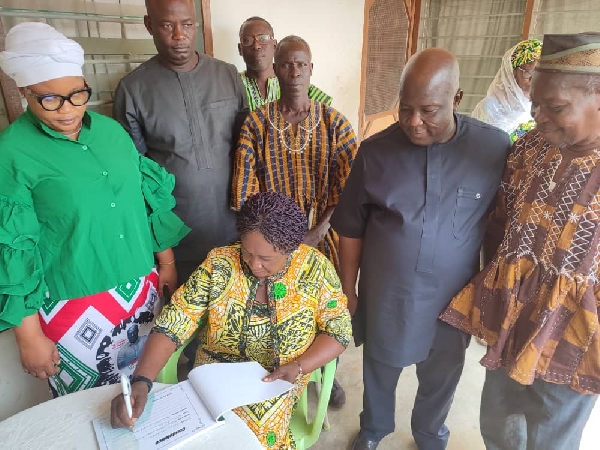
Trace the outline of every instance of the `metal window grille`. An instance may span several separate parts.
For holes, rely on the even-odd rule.
[[[13,26],[23,21],[43,21],[53,26],[66,35],[80,43],[85,51],[85,59],[84,74],[94,93],[88,105],[89,109],[111,116],[113,93],[120,79],[127,73],[156,53],[154,44],[143,23],[145,12],[144,0],[2,0],[0,7],[0,17],[5,33]],[[0,130],[8,125],[7,108],[15,105],[4,105],[0,96]],[[203,49],[202,32],[198,32],[198,48]],[[196,1],[199,22],[201,18],[199,1]],[[4,44],[0,42],[0,49]]]
[[[365,107],[364,114],[368,116],[390,110],[396,106],[398,100],[400,75],[405,63],[408,34],[408,20],[403,0],[375,0],[369,12],[367,58],[365,97]]]

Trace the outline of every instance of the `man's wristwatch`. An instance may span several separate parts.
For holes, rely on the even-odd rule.
[[[152,390],[153,384],[153,382],[149,379],[147,377],[141,376],[137,375],[139,376],[133,376],[130,378],[130,382],[132,385],[137,382],[145,382],[148,388],[148,393]]]

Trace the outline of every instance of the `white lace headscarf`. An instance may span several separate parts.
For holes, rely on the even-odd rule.
[[[514,75],[513,54],[516,49],[529,41],[523,41],[510,49],[504,54],[501,67],[487,91],[486,97],[477,104],[471,115],[471,116],[484,122],[495,126],[509,133],[513,132],[519,125],[533,120],[531,114],[531,102],[525,95],[522,90],[518,85]],[[536,58],[528,60],[524,60],[520,65],[539,58],[539,51]]]
[[[54,79],[70,76],[83,76],[82,69],[84,62],[84,51],[78,43],[68,38],[49,25],[38,22],[23,22],[10,29],[6,36],[5,43],[5,51],[0,52],[0,68],[9,76],[14,79],[18,87],[28,86]]]

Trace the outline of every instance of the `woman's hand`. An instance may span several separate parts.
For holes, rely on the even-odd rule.
[[[347,307],[349,312],[352,317],[355,313],[358,305],[358,298],[355,291],[353,290],[349,291],[346,295],[347,299]]]
[[[330,227],[329,222],[324,224],[315,226],[315,227],[307,232],[304,239],[303,243],[312,247],[316,247],[325,237]]]
[[[160,295],[162,295],[164,286],[168,286],[168,292],[172,295],[174,291],[177,287],[177,272],[175,264],[168,265],[159,265],[158,271],[159,275],[159,282],[158,291]]]
[[[42,334],[35,338],[19,344],[20,358],[24,372],[41,379],[46,379],[57,374],[59,371],[60,357],[55,343],[44,335]]]
[[[160,252],[155,253],[155,256],[158,262],[159,284],[158,288],[159,290],[159,295],[162,295],[165,284],[168,287],[168,291],[171,295],[178,286],[177,283],[177,272],[175,264],[175,257],[172,248],[168,248]]]
[[[271,382],[280,379],[293,383],[297,377],[300,373],[300,366],[296,361],[292,361],[292,362],[282,365],[277,369],[262,379],[266,382]]]
[[[175,343],[168,337],[158,332],[149,335],[137,364],[134,375],[138,375],[143,376],[151,380],[155,380],[161,370],[165,365],[176,348]],[[146,404],[148,395],[148,385],[142,381],[138,381],[131,385],[132,418],[129,417],[125,406],[125,402],[122,394],[115,397],[111,403],[111,424],[113,428],[126,427],[133,427],[135,422],[142,414]]]
[[[132,428],[137,420],[142,414],[146,404],[148,395],[148,387],[146,383],[142,382],[137,382],[132,385],[131,392],[132,415],[131,419],[127,412],[124,399],[123,394],[120,394],[111,401],[111,424],[113,428],[123,428],[125,427]]]
[[[59,371],[60,357],[56,346],[54,342],[44,335],[40,327],[38,315],[34,314],[23,319],[22,324],[14,328],[17,344],[19,349],[21,362],[24,372],[38,378],[45,379],[57,374]]]

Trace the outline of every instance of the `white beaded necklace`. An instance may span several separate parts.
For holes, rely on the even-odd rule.
[[[317,117],[312,124],[313,116],[310,109],[308,114],[309,126],[305,127],[299,123],[296,136],[292,137],[291,124],[287,122],[285,126],[282,128],[277,127],[273,122],[270,115],[270,108],[268,111],[268,119],[271,126],[280,136],[280,141],[289,153],[295,153],[302,154],[310,141],[313,131],[319,126],[321,119],[320,109],[314,112]],[[277,110],[284,122],[285,120],[281,111]],[[300,141],[304,141],[302,145]]]

